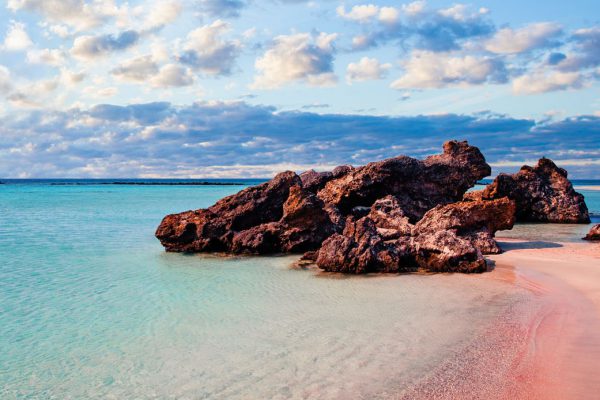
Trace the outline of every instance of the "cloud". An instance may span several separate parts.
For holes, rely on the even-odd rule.
[[[26,30],[24,24],[16,21],[11,21],[6,34],[3,45],[2,44],[2,49],[10,51],[20,51],[25,50],[33,45],[33,44]]]
[[[151,78],[150,83],[155,87],[180,87],[189,86],[194,83],[194,78],[189,68],[174,64],[167,64],[160,69],[157,75]]]
[[[221,20],[217,20],[212,23],[198,28],[190,32],[187,36],[184,47],[184,51],[178,58],[179,62],[201,71],[209,75],[226,75],[230,74],[241,49],[241,45],[238,41],[230,40],[226,40],[222,37],[231,30],[230,24]]]
[[[123,14],[127,9],[126,5],[120,7],[116,5],[114,0],[105,0],[89,2],[85,2],[82,0],[7,0],[7,9],[14,11],[25,10],[39,13],[49,21],[60,24],[65,24],[73,28],[77,31],[86,30],[97,27],[105,23],[108,19],[116,17]]]
[[[574,47],[574,51],[566,55],[565,59],[560,61],[557,66],[564,71],[575,71],[600,66],[600,27],[595,27],[591,28],[578,30],[571,36],[570,41]]]
[[[44,64],[53,66],[57,67],[62,66],[65,62],[65,55],[63,51],[58,49],[32,49],[27,52],[26,57],[28,63],[35,64]]]
[[[345,19],[351,20],[363,23],[367,22],[379,14],[379,7],[375,5],[371,4],[365,5],[357,5],[352,7],[350,11],[346,11],[343,5],[339,6],[336,10],[338,15]]]
[[[523,52],[538,48],[556,45],[555,38],[562,33],[562,29],[559,24],[548,22],[542,22],[528,25],[520,29],[514,30],[510,28],[504,28],[497,31],[491,39],[486,42],[485,47],[488,51],[499,54],[514,54]]]
[[[164,0],[154,4],[153,4],[150,11],[146,17],[144,24],[144,28],[147,30],[158,30],[178,19],[183,7],[179,1]]]
[[[11,90],[12,86],[12,81],[10,72],[8,68],[2,65],[0,65],[0,94],[5,94],[9,92]]]
[[[75,39],[71,52],[73,56],[83,59],[91,59],[106,55],[118,51],[122,51],[135,45],[139,40],[140,36],[138,32],[132,30],[128,30],[117,35],[81,36]]]
[[[151,55],[147,55],[126,61],[111,71],[112,75],[123,81],[136,82],[145,82],[159,72],[159,67]]]
[[[255,77],[252,87],[260,89],[273,89],[292,82],[303,82],[315,86],[325,86],[335,84],[337,78],[333,72],[333,64],[335,49],[333,44],[337,37],[337,34],[320,33],[319,35],[312,35],[305,32],[291,35],[284,35],[276,37],[272,46],[254,63],[258,73]]]
[[[448,8],[428,10],[424,1],[417,1],[398,8],[392,7],[379,7],[371,4],[355,6],[348,11],[342,6],[338,7],[338,14],[343,18],[361,23],[367,27],[362,33],[353,39],[353,49],[361,50],[395,41],[399,42],[404,47],[443,52],[460,49],[462,44],[465,40],[489,36],[495,29],[492,23],[486,19],[486,14],[483,10],[471,11],[467,6],[459,4]]]
[[[239,16],[241,10],[247,6],[247,2],[240,0],[196,0],[197,7],[200,12],[211,17],[230,18]]]
[[[426,51],[413,51],[411,57],[403,63],[404,75],[392,83],[391,87],[397,89],[418,88],[416,89],[441,88],[451,86],[465,86],[489,83],[506,83],[508,76],[505,65],[501,60],[487,57],[477,57],[469,55],[463,56],[455,56],[450,53],[445,54]]]
[[[175,106],[168,103],[133,104],[128,106],[100,105],[87,110],[51,111],[38,110],[23,114],[12,114],[0,119],[4,134],[0,136],[0,176],[11,177],[27,174],[33,177],[63,176],[68,177],[152,176],[177,177],[229,177],[268,176],[287,168],[301,170],[316,167],[324,168],[347,163],[358,165],[374,160],[404,154],[420,157],[439,152],[443,141],[450,139],[464,139],[481,148],[487,159],[495,167],[493,172],[513,171],[526,161],[531,162],[543,156],[550,157],[569,170],[571,177],[598,177],[600,150],[597,139],[600,134],[600,117],[581,116],[554,122],[540,122],[487,113],[472,115],[367,116],[357,115],[321,114],[294,111],[282,112],[272,107],[249,105],[243,102],[203,102],[185,106]]]
[[[346,79],[349,83],[370,80],[384,79],[387,74],[388,70],[393,66],[389,63],[381,64],[377,59],[373,58],[364,57],[355,63],[351,63],[347,66]]]
[[[531,73],[515,78],[513,82],[513,90],[515,94],[539,94],[554,91],[558,91],[570,89],[578,89],[584,86],[584,80],[582,75],[577,72],[551,72],[538,71]]]

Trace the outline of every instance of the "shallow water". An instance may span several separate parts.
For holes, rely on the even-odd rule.
[[[586,190],[576,186],[575,189],[579,192],[583,194],[590,213],[591,220],[591,224],[551,224],[529,223],[519,223],[514,226],[512,230],[498,232],[496,236],[499,238],[514,238],[545,242],[581,242],[581,240],[589,231],[594,224],[600,223],[600,186],[593,186],[598,189],[590,190],[588,185]]]
[[[462,275],[350,277],[320,275],[314,271],[290,269],[295,257],[245,258],[223,258],[166,254],[152,235],[164,214],[207,206],[242,187],[179,187],[55,186],[37,185],[1,185],[0,195],[0,399],[161,398],[360,398],[399,392],[466,345],[497,316],[529,298],[527,291],[514,289],[511,283],[490,274],[471,276]]]
[[[402,388],[471,340],[472,335],[524,295],[517,291],[506,291],[508,283],[480,276],[457,275],[374,277],[332,277],[305,270],[290,269],[295,257],[227,258],[166,254],[152,235],[159,221],[167,213],[205,206],[240,188],[232,187],[153,187],[5,185],[0,192],[0,399],[162,398],[354,398]]]

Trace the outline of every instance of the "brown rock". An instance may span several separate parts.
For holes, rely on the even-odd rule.
[[[397,272],[411,268],[411,264],[406,262],[406,255],[402,251],[402,247],[393,243],[385,242],[377,233],[377,229],[374,222],[367,216],[355,221],[353,217],[349,217],[343,234],[335,234],[323,242],[322,246],[318,253],[316,261],[318,267],[326,271],[358,274],[374,272]]]
[[[469,195],[472,197],[479,196],[483,199],[496,199],[504,197],[508,197],[516,202],[516,215],[518,221],[550,222],[559,223],[590,223],[588,210],[583,195],[576,192],[567,177],[567,171],[558,167],[549,159],[541,158],[535,167],[523,166],[520,171],[513,175],[505,174],[498,175],[492,184],[488,185],[481,193]]]
[[[600,241],[600,224],[597,224],[591,228],[588,234],[583,238],[584,240],[595,241]]]
[[[427,234],[419,235],[414,240],[417,262],[420,268],[433,272],[460,272],[464,273],[485,272],[487,269],[487,265],[480,250],[475,247],[469,240],[458,236],[452,230],[444,230]]]
[[[314,194],[298,185],[290,187],[290,194],[283,207],[284,213],[280,222],[281,230],[281,251],[286,252],[303,252],[318,249],[323,241],[336,231],[336,227],[325,210],[323,202]]]
[[[368,216],[375,223],[378,234],[386,240],[395,239],[402,236],[410,236],[413,227],[405,213],[401,207],[400,203],[396,197],[390,195],[376,201],[371,207]]]
[[[333,172],[318,172],[314,170],[308,170],[301,174],[300,178],[302,182],[302,187],[305,189],[314,193],[322,189],[329,180],[333,179]]]
[[[234,195],[226,197],[207,209],[187,212],[166,216],[157,229],[156,236],[161,242],[167,251],[186,252],[219,251],[230,251],[233,238],[237,233],[265,223],[275,222],[281,219],[283,215],[283,206],[289,195],[289,191],[292,186],[301,184],[301,180],[295,173],[288,171],[279,174],[269,182],[253,187],[248,188]]]
[[[444,144],[444,154],[429,157],[422,161],[403,156],[368,164],[349,171],[341,176],[328,182],[323,189],[318,192],[318,197],[327,204],[337,207],[343,215],[351,214],[356,207],[370,207],[376,200],[389,195],[394,195],[400,202],[404,211],[412,222],[419,220],[425,212],[439,204],[446,204],[460,200],[465,192],[479,180],[491,173],[491,169],[478,149],[463,142],[450,141]]]

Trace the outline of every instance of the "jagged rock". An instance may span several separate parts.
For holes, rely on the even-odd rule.
[[[429,157],[422,161],[407,157],[398,157],[357,167],[343,166],[328,172],[307,171],[300,176],[288,171],[277,175],[273,180],[230,196],[205,209],[166,216],[155,233],[168,251],[191,252],[223,252],[261,254],[282,252],[305,253],[302,261],[313,261],[324,271],[351,273],[394,272],[421,270],[437,272],[481,272],[488,269],[483,254],[496,253],[501,251],[494,239],[495,231],[512,228],[519,210],[538,219],[545,212],[552,218],[572,218],[587,214],[582,196],[574,192],[564,170],[557,168],[551,161],[543,159],[535,168],[524,167],[517,175],[500,175],[494,183],[482,191],[464,194],[476,181],[490,174],[490,168],[478,149],[463,142],[450,141],[444,144],[444,154]]]
[[[452,230],[443,230],[429,234],[419,235],[414,240],[417,262],[420,268],[433,272],[460,272],[464,273],[483,272],[487,271],[487,264],[480,250],[475,247],[469,240],[458,236]]]
[[[289,196],[283,207],[284,214],[280,222],[281,230],[281,251],[286,252],[302,252],[310,250],[318,249],[322,242],[328,237],[336,231],[336,227],[325,210],[323,202],[314,194],[300,186],[297,185],[290,188]]]
[[[396,272],[413,270],[417,267],[423,270],[434,272],[482,272],[488,269],[482,253],[499,253],[500,249],[494,239],[496,230],[511,229],[514,223],[515,203],[507,198],[491,201],[463,202],[437,206],[426,213],[422,220],[413,226],[403,212],[398,200],[392,196],[387,196],[374,203],[368,216],[355,221],[353,217],[349,217],[343,233],[334,235],[323,243],[316,260],[318,266],[326,271],[352,273],[385,272]]]
[[[413,236],[430,235],[443,230],[452,231],[457,235],[468,241],[475,247],[481,250],[482,254],[496,254],[502,252],[493,238],[496,231],[512,229],[515,221],[515,202],[506,197],[501,199],[488,201],[480,201],[460,202],[442,206],[438,206],[429,211],[425,215],[415,226],[413,230]]]
[[[595,241],[600,241],[600,224],[597,224],[591,228],[588,234],[583,238],[584,240]]]
[[[279,174],[269,182],[249,188],[221,200],[207,209],[192,211],[166,216],[155,233],[167,251],[188,252],[242,252],[246,253],[299,252],[317,249],[322,242],[333,233],[343,231],[346,218],[354,209],[357,219],[372,212],[370,207],[378,199],[388,194],[395,194],[405,216],[416,221],[429,209],[436,205],[458,200],[466,190],[482,177],[489,174],[489,168],[478,149],[470,146],[465,142],[447,142],[444,146],[444,154],[430,157],[422,161],[406,157],[399,157],[357,168],[346,166],[337,167],[331,173],[325,172],[308,171],[299,176],[290,171]]]
[[[515,174],[501,174],[497,176],[493,183],[487,186],[482,192],[469,194],[468,199],[480,198],[486,200],[508,197],[516,202],[516,215],[518,221],[550,222],[559,223],[590,223],[588,210],[584,200],[584,196],[576,192],[567,177],[567,171],[556,166],[550,159],[541,158],[535,167],[524,166]]]
[[[369,218],[375,222],[378,234],[386,240],[395,239],[402,236],[410,236],[413,227],[396,197],[390,195],[376,201],[371,207],[368,214]]]
[[[156,236],[167,250],[176,252],[231,251],[232,240],[237,233],[265,223],[280,221],[284,213],[283,206],[289,196],[290,187],[301,184],[301,180],[295,173],[288,171],[279,174],[269,182],[245,189],[234,195],[226,197],[207,209],[169,215],[164,218],[156,232]]]
[[[333,179],[333,172],[318,172],[313,169],[306,171],[300,175],[300,180],[301,178],[303,188],[314,193],[322,189],[329,180]]]
[[[281,225],[277,222],[272,222],[270,223],[262,224],[234,234],[230,248],[230,252],[237,253],[265,254],[278,252],[281,247],[281,242],[280,238],[281,232]]]
[[[340,177],[330,180],[318,193],[318,197],[329,205],[335,206],[344,215],[351,214],[356,207],[370,207],[376,200],[388,195],[395,195],[402,205],[404,211],[412,222],[416,222],[430,209],[439,204],[446,204],[460,200],[465,192],[478,181],[492,172],[478,148],[470,146],[465,142],[449,141],[445,143],[443,154],[429,157],[422,161],[403,156],[372,163],[348,171]]]
[[[378,235],[374,221],[367,216],[355,221],[353,216],[348,218],[343,234],[335,234],[323,242],[322,246],[318,252],[316,262],[319,267],[325,271],[358,274],[374,272],[398,272],[410,268],[412,264],[403,262],[409,254],[403,253],[403,248],[392,243],[386,242]]]
[[[355,169],[353,166],[349,165],[341,165],[343,166],[338,166],[333,169],[332,173],[332,177],[337,179],[351,172]]]

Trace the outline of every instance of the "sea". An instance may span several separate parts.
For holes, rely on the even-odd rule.
[[[337,276],[295,266],[296,256],[249,257],[167,254],[153,234],[165,214],[205,207],[260,180],[194,180],[195,186],[184,180],[2,180],[0,187],[0,399],[290,399],[385,398],[400,392],[471,341],[488,323],[525,298],[525,291],[506,291],[506,282],[481,275],[443,274],[439,275]],[[509,235],[543,235],[547,241],[577,241],[589,226],[529,225],[517,226]],[[595,221],[600,222],[600,181],[573,181],[584,195]]]

